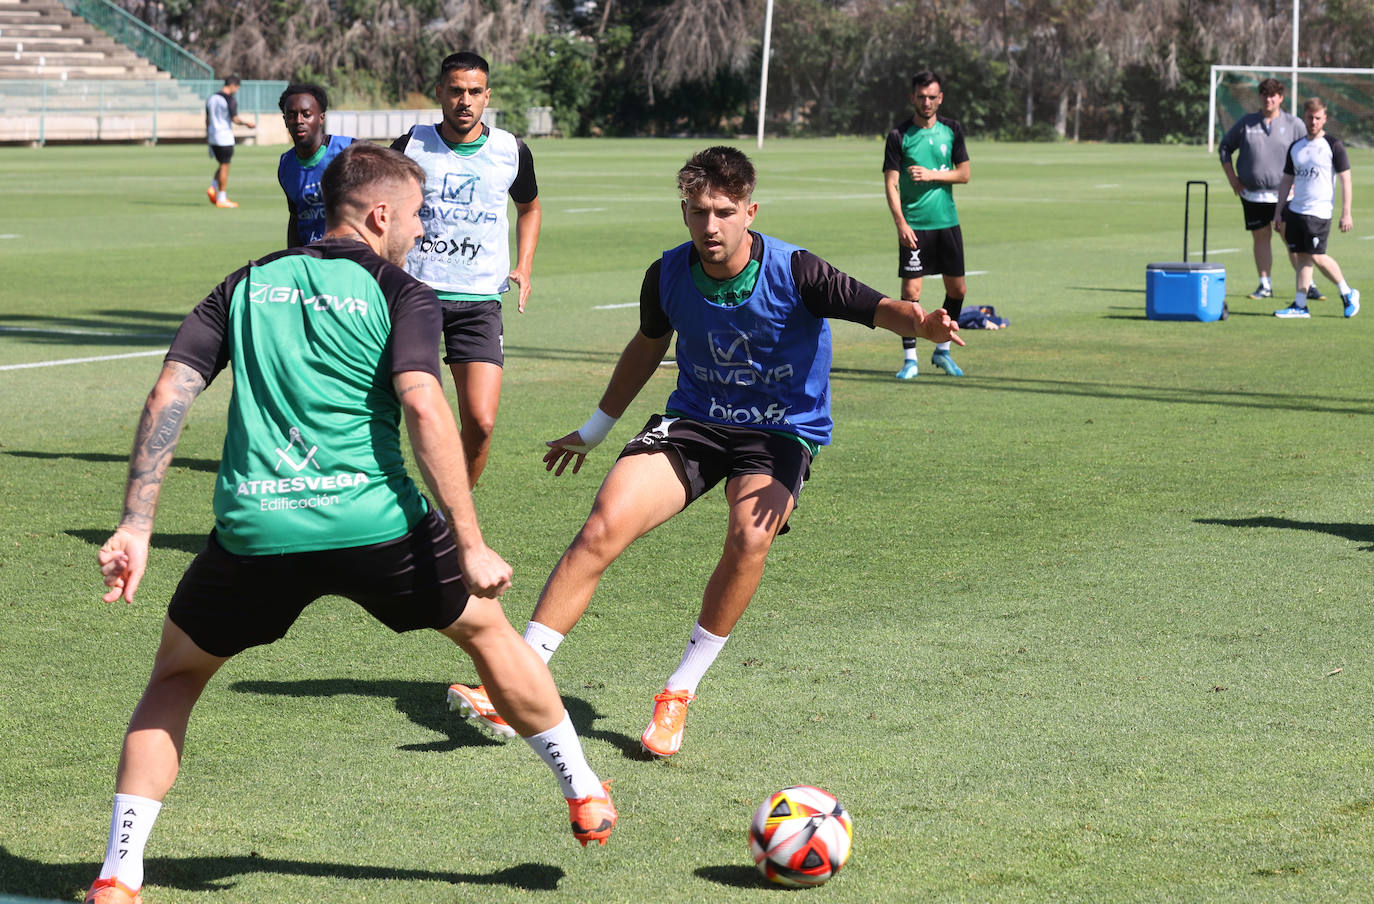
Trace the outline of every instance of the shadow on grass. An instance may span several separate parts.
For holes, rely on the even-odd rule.
[[[555,891],[565,873],[562,868],[545,864],[526,863],[485,874],[290,860],[260,856],[254,852],[247,855],[219,857],[149,858],[146,862],[147,881],[156,886],[193,891],[227,891],[235,886],[234,877],[257,873],[357,880],[436,881],[458,885],[503,886],[530,891]],[[0,846],[0,889],[7,893],[46,897],[71,901],[83,894],[100,869],[100,862],[44,863],[19,856]]]
[[[0,317],[0,333],[36,344],[70,346],[92,345],[97,346],[133,345],[146,347],[151,343],[170,343],[174,330],[158,327],[175,327],[185,318],[185,312],[164,313],[128,310],[107,310],[83,317],[56,317],[49,315],[6,314]]]
[[[580,737],[600,740],[618,749],[623,756],[634,759],[646,759],[647,755],[643,751],[638,737],[631,737],[614,731],[595,729],[594,722],[605,717],[590,704],[581,698],[564,696],[563,700],[570,718]]]
[[[457,714],[449,711],[446,702],[446,686],[439,681],[371,680],[338,678],[286,681],[238,681],[229,685],[230,689],[242,693],[297,697],[325,697],[347,695],[393,699],[397,710],[414,724],[445,736],[443,740],[419,744],[402,745],[398,749],[414,752],[443,752],[461,747],[498,746],[504,743],[487,737]],[[564,703],[580,737],[599,739],[611,744],[627,755],[640,753],[639,742],[620,733],[593,729],[593,722],[603,717],[587,702],[575,697],[564,697]]]
[[[441,740],[422,743],[401,745],[398,749],[414,752],[446,752],[462,747],[485,746],[499,746],[502,742],[488,738],[457,714],[449,712],[445,699],[446,686],[440,682],[400,680],[370,680],[337,678],[282,681],[238,681],[228,685],[231,690],[242,693],[305,698],[356,696],[392,699],[395,709],[415,724],[445,737]]]
[[[116,463],[128,465],[130,454],[122,454],[91,452],[66,452],[62,453],[31,450],[5,450],[0,453],[17,457],[45,460],[76,460],[94,463]],[[218,459],[174,457],[169,467],[212,473],[218,473],[220,463]]]
[[[1349,522],[1335,523],[1311,522],[1265,516],[1261,517],[1234,519],[1201,518],[1195,519],[1195,523],[1248,528],[1272,528],[1322,533],[1363,544],[1362,551],[1374,551],[1374,524],[1353,523]]]
[[[696,876],[719,885],[741,888],[751,888],[768,887],[784,890],[782,886],[773,885],[765,880],[756,868],[739,865],[702,866],[693,872]]]
[[[193,555],[200,553],[205,547],[209,529],[198,533],[164,533],[154,532],[151,539],[151,548],[157,550],[174,550]],[[80,540],[98,548],[108,539],[113,531],[113,526],[109,528],[91,529],[74,529],[63,531],[67,535]]]
[[[967,376],[960,378],[943,378],[939,375],[927,382],[916,381],[917,385],[964,391],[987,390],[1044,395],[1057,395],[1154,402],[1168,404],[1211,405],[1247,409],[1276,410],[1357,415],[1374,415],[1374,398],[1329,396],[1321,399],[1302,393],[1274,393],[1195,387],[1167,387],[1139,384],[1123,384],[1095,381],[1053,380],[1028,378]],[[838,377],[895,382],[887,369],[877,371],[851,368],[834,368],[831,373]]]
[[[562,347],[550,347],[511,345],[506,345],[503,350],[508,357],[597,362],[603,362],[612,367],[619,359],[621,351],[600,351]],[[609,369],[606,375],[609,377]]]

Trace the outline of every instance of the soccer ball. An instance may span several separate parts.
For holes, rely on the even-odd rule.
[[[848,813],[832,794],[814,786],[791,786],[771,795],[755,810],[750,829],[750,846],[757,868],[770,881],[788,887],[808,887],[823,884],[841,869],[849,856],[852,838],[852,822]]]

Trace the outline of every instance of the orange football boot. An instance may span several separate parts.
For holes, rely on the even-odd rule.
[[[131,889],[113,877],[94,880],[82,904],[143,904],[139,892]]]
[[[456,710],[476,727],[490,736],[501,739],[514,738],[517,733],[500,715],[492,704],[484,688],[480,685],[472,687],[460,684],[454,684],[449,687],[447,696],[450,710]]]
[[[684,690],[665,690],[654,697],[655,704],[651,721],[641,736],[643,750],[657,757],[666,757],[677,753],[681,747],[688,705],[696,696]]]
[[[617,820],[618,816],[609,793],[610,781],[602,782],[604,796],[567,799],[569,808],[571,828],[575,838],[585,847],[589,841],[597,841],[604,846]]]

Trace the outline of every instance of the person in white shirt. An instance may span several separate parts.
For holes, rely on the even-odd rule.
[[[228,198],[227,183],[229,167],[234,151],[235,138],[233,128],[235,124],[255,128],[256,124],[238,116],[236,96],[242,82],[236,74],[224,78],[224,87],[206,101],[207,142],[211,156],[216,160],[217,166],[207,193],[210,203],[221,208],[235,208],[239,205]]]
[[[1325,252],[1334,209],[1334,193],[1336,180],[1341,184],[1342,205],[1339,227],[1343,233],[1353,229],[1351,168],[1346,150],[1339,138],[1325,134],[1327,111],[1325,103],[1314,96],[1303,104],[1307,135],[1293,142],[1288,151],[1284,166],[1284,175],[1279,187],[1274,226],[1280,230],[1294,259],[1297,293],[1293,305],[1273,312],[1279,318],[1308,318],[1307,294],[1315,265],[1337,281],[1346,319],[1355,316],[1360,309],[1360,292],[1348,285],[1337,262]]]

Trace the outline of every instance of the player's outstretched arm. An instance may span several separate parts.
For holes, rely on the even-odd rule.
[[[165,362],[158,379],[145,402],[130,459],[123,512],[119,526],[98,552],[97,559],[105,585],[110,589],[103,597],[107,603],[121,598],[131,604],[146,567],[150,537],[161,487],[192,403],[206,385],[205,378],[193,368],[178,362]]]
[[[571,462],[574,475],[579,471],[587,453],[602,441],[657,369],[671,345],[672,331],[659,338],[650,338],[637,331],[620,356],[597,410],[582,428],[545,444],[550,450],[542,457],[547,469],[559,477]]]
[[[951,341],[960,346],[967,344],[958,334],[958,324],[949,317],[948,312],[941,307],[927,313],[918,302],[884,298],[879,303],[874,316],[874,326],[883,328],[908,338],[922,338],[934,342]]]
[[[468,476],[457,426],[440,384],[433,374],[421,371],[409,371],[393,375],[393,386],[403,408],[406,425],[419,470],[449,524],[457,545],[465,585],[474,596],[489,598],[498,597],[511,587],[512,568],[483,541],[469,487]]]

